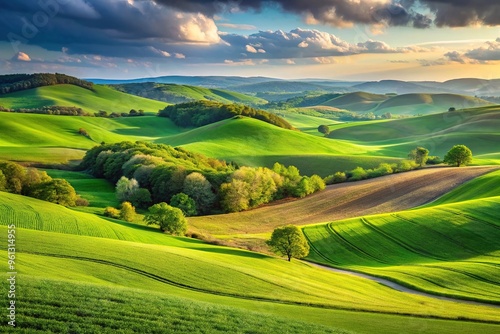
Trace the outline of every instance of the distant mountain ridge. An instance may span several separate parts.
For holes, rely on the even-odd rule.
[[[284,95],[285,99],[291,97],[291,94],[297,94],[308,91],[322,91],[332,93],[342,93],[362,91],[377,94],[387,94],[391,93],[400,94],[423,93],[448,93],[479,96],[500,96],[500,79],[488,79],[466,78],[454,79],[442,82],[432,81],[413,81],[391,80],[369,81],[343,81],[332,79],[282,79],[267,77],[214,76],[180,76],[166,76],[130,79],[85,79],[96,84],[118,84],[151,82],[198,86],[209,88],[221,88],[258,96],[266,96],[271,93]]]

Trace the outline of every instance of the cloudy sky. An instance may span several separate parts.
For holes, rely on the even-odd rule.
[[[500,78],[500,0],[218,0],[25,0],[0,2],[0,73],[60,72],[85,78],[130,78],[169,75],[222,75],[265,76],[281,78],[324,78],[346,80],[371,80],[392,79],[415,80],[445,80],[461,77]]]

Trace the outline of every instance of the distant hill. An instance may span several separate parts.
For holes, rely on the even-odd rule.
[[[367,92],[378,94],[385,94],[392,93],[397,94],[420,93],[432,93],[436,91],[433,88],[422,85],[415,83],[408,82],[395,80],[381,80],[383,81],[368,82],[356,85],[352,87],[354,89]]]
[[[56,74],[48,73],[36,73],[34,74],[18,74],[0,75],[0,95],[39,87],[56,85],[61,84],[69,84],[92,90],[93,83],[63,74],[55,73]]]
[[[200,86],[212,88],[225,88],[232,86],[253,83],[259,83],[269,81],[279,81],[280,79],[261,77],[250,77],[228,76],[162,76],[158,77],[152,77],[132,79],[126,79],[122,80],[118,79],[86,79],[96,84],[116,84],[139,83],[150,82],[175,84],[184,85]]]
[[[353,92],[355,93],[337,94],[326,94],[292,98],[284,102],[269,104],[269,107],[280,108],[311,107],[331,107],[358,113],[366,113],[371,112],[378,116],[387,113],[395,115],[419,115],[444,112],[451,107],[459,109],[484,106],[494,104],[486,100],[470,96],[454,94],[428,94],[424,93],[395,95],[388,95],[376,94],[365,92]]]
[[[327,101],[320,105],[335,107],[335,108],[346,109],[352,111],[364,112],[375,108],[381,102],[390,98],[386,95],[373,94],[365,92],[357,92],[345,94]]]
[[[490,102],[476,97],[453,94],[405,94],[392,97],[384,101],[377,106],[374,112],[375,114],[379,114],[388,112],[400,115],[429,114],[434,113],[445,112],[451,107],[458,109],[463,109],[488,105],[493,104]]]
[[[228,87],[229,90],[235,91],[243,93],[248,93],[255,94],[260,92],[273,93],[291,93],[295,92],[316,91],[321,91],[326,92],[331,90],[332,88],[326,85],[323,85],[305,82],[295,81],[285,81],[282,80],[278,81],[270,81],[255,83],[250,83]]]
[[[23,108],[38,108],[46,106],[58,106],[77,107],[92,113],[102,110],[109,112],[126,113],[133,109],[141,109],[147,112],[156,112],[164,107],[168,104],[161,102],[152,100],[120,92],[105,86],[94,85],[92,90],[69,84],[62,84],[60,85],[46,86],[0,95],[0,106],[16,109]]]
[[[182,103],[191,102],[199,100],[207,100],[225,103],[242,103],[256,105],[260,105],[268,102],[263,99],[231,91],[214,88],[209,88],[185,85],[173,84],[165,84],[148,82],[146,83],[134,83],[111,85],[109,86],[115,89],[127,93],[151,99],[171,103]]]
[[[418,145],[430,149],[430,155],[437,155],[442,157],[453,145],[463,144],[469,147],[476,158],[482,155],[486,158],[498,158],[500,151],[498,144],[500,140],[500,134],[497,130],[500,126],[500,106],[487,106],[459,111],[436,114],[397,120],[342,124],[330,127],[330,138],[355,141],[360,145],[369,145],[382,147],[378,153],[390,156],[403,156]]]

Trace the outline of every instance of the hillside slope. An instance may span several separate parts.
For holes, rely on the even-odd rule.
[[[47,86],[6,94],[0,96],[0,105],[7,108],[19,109],[20,108],[38,108],[44,106],[58,105],[59,106],[73,106],[81,108],[85,111],[90,112],[96,112],[103,110],[109,113],[128,113],[131,109],[142,110],[155,113],[166,106],[166,103],[152,100],[120,92],[105,86],[94,85],[92,90],[72,85],[63,84],[61,85]]]
[[[171,84],[150,83],[137,83],[114,85],[110,87],[123,92],[151,99],[175,104],[195,101],[200,100],[207,100],[225,103],[241,103],[255,105],[267,104],[266,100],[251,96],[239,93],[221,89],[199,87],[195,86]]]
[[[352,141],[361,145],[372,145],[382,147],[379,153],[391,156],[403,156],[417,146],[427,147],[432,155],[443,156],[454,145],[463,144],[469,147],[475,156],[500,153],[496,143],[500,142],[500,134],[498,130],[500,123],[500,106],[491,106],[489,107],[477,108],[454,112],[449,112],[406,119],[387,121],[374,122],[332,126],[328,137],[332,138]]]
[[[476,199],[479,192],[495,179],[497,184],[500,180],[500,172],[496,171],[472,181],[444,196],[447,200],[434,202],[425,207],[407,211],[343,220],[304,228],[305,233],[312,246],[313,250],[309,256],[311,260],[381,276],[427,292],[460,298],[485,301],[500,305],[500,280],[497,274],[500,263],[500,227],[496,214],[500,208],[500,197],[494,192],[482,194],[483,198]]]

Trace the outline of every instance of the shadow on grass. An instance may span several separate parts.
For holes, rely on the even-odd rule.
[[[233,255],[251,258],[260,259],[269,258],[269,256],[262,254],[248,251],[229,248],[221,246],[213,246],[215,247],[205,248],[199,248],[195,250],[197,250],[212,253],[216,253],[229,255]]]

